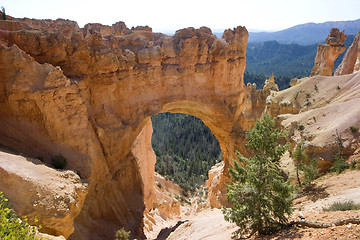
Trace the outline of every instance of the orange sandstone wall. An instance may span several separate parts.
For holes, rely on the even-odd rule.
[[[85,180],[89,181],[88,194],[81,212],[75,220],[75,231],[69,238],[76,239],[101,239],[112,238],[115,230],[123,226],[139,238],[143,237],[142,220],[145,207],[151,207],[154,159],[136,146],[148,146],[145,140],[138,140],[138,135],[147,138],[151,135],[149,118],[158,113],[167,111],[191,114],[201,119],[211,130],[217,138],[224,153],[224,165],[218,183],[212,185],[216,191],[209,190],[209,196],[214,196],[216,206],[226,203],[224,195],[218,196],[218,192],[224,192],[227,179],[227,168],[231,163],[236,149],[247,153],[244,144],[244,131],[252,125],[264,109],[263,98],[256,98],[255,90],[246,88],[242,79],[246,64],[246,47],[248,35],[246,28],[240,27],[224,32],[222,39],[218,39],[209,28],[203,27],[199,29],[190,28],[179,30],[172,36],[152,32],[150,27],[127,28],[122,22],[109,26],[89,23],[81,30],[75,22],[63,20],[50,20],[17,19],[0,23],[0,143],[34,157],[40,157],[47,163],[53,155],[62,154],[69,160],[68,168],[75,170]],[[149,171],[150,178],[145,177]]]

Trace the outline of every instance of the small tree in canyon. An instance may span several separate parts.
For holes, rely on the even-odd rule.
[[[237,151],[237,160],[234,161],[234,168],[229,169],[232,178],[232,182],[227,189],[227,199],[232,206],[229,208],[223,208],[223,212],[225,220],[236,223],[239,229],[233,233],[233,237],[243,237],[247,234],[251,235],[257,232],[260,234],[268,234],[277,230],[283,225],[287,223],[288,218],[292,211],[292,196],[293,188],[288,181],[284,180],[279,164],[280,158],[288,148],[288,144],[281,145],[278,140],[286,136],[286,132],[275,128],[275,121],[266,114],[263,118],[256,123],[255,127],[248,131],[246,135],[247,145],[254,154],[251,158],[245,158]]]
[[[300,182],[299,170],[301,170],[303,165],[307,163],[308,159],[308,157],[305,151],[303,150],[302,143],[298,143],[296,149],[293,153],[293,159],[296,170],[296,175],[298,183],[300,188],[302,187],[301,180]]]

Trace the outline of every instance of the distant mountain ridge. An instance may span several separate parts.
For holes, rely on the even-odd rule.
[[[355,20],[345,21],[332,21],[321,23],[308,23],[299,25],[283,30],[275,32],[250,32],[248,42],[260,42],[271,41],[275,40],[281,43],[296,43],[301,45],[305,45],[316,44],[324,41],[332,28],[338,28],[340,31],[345,30],[345,34],[349,35],[355,35],[360,29],[360,19]]]

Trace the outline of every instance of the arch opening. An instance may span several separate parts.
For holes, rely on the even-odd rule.
[[[187,114],[166,112],[155,115],[151,119],[153,128],[152,143],[152,147],[155,153],[156,157],[155,171],[183,188],[185,195],[189,192],[193,193],[203,185],[208,178],[208,172],[211,167],[223,160],[223,155],[218,141],[209,128],[199,119],[193,116]]]

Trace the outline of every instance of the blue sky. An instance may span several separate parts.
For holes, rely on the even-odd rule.
[[[187,27],[197,27],[206,26],[212,29],[219,29],[232,28],[240,25],[245,26],[249,29],[270,30],[279,30],[303,23],[314,22],[318,23],[328,21],[353,20],[360,18],[360,0],[263,0],[214,0],[189,0],[168,1],[160,0],[141,1],[127,0],[104,0],[100,1],[88,0],[64,0],[60,1],[42,0],[0,0],[0,6],[4,6],[7,14],[20,18],[25,17],[41,19],[54,19],[61,18],[75,20],[81,27],[87,23],[99,23],[110,25],[118,21],[124,21],[128,27],[143,25],[148,25],[158,32],[168,32]]]

